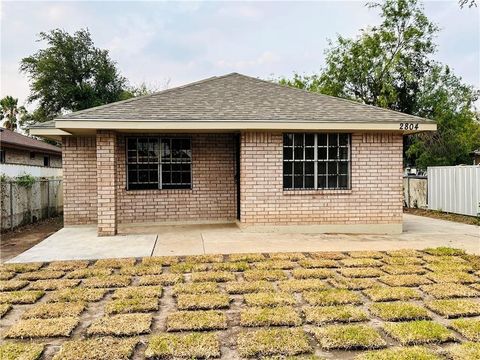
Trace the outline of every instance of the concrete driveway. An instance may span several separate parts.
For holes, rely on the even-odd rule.
[[[480,254],[480,227],[476,226],[417,216],[404,213],[404,233],[397,235],[369,235],[257,233],[247,232],[232,224],[200,225],[170,225],[152,226],[138,225],[121,228],[119,236],[107,237],[96,237],[96,227],[78,227],[64,228],[30,249],[8,262],[21,262],[124,257],[135,257],[177,255],[195,255],[199,254],[260,252],[319,251],[387,250],[405,248],[422,249],[428,247],[446,246],[460,248],[470,253]]]

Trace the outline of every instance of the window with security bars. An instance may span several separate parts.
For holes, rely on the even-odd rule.
[[[156,189],[186,189],[191,188],[191,139],[185,138],[144,137],[128,137],[126,143],[127,190]]]
[[[350,147],[351,139],[350,134],[338,133],[291,133],[284,134],[283,151],[283,189],[350,189]]]

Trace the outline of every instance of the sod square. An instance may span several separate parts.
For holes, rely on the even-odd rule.
[[[188,333],[186,334],[162,334],[154,335],[149,338],[148,345],[145,353],[146,359],[176,359],[180,358],[193,359],[202,359],[217,358],[221,356],[220,348],[220,344],[217,333]]]
[[[306,260],[301,260],[297,263],[304,268],[310,269],[315,268],[335,268],[339,267],[339,263],[338,262],[334,260],[324,259],[304,259]]]
[[[248,327],[267,326],[297,326],[301,325],[302,321],[299,314],[294,307],[284,306],[270,308],[266,307],[248,307],[241,310],[240,315],[240,325]]]
[[[265,307],[269,307],[289,305],[296,305],[296,299],[292,294],[284,292],[260,292],[258,293],[252,293],[244,295],[244,299],[245,303],[249,306]]]
[[[64,337],[70,335],[79,322],[79,318],[75,317],[58,317],[60,318],[38,319],[31,319],[21,320],[17,322],[5,332],[4,336],[7,338],[17,338],[21,339],[26,338],[51,337]]]
[[[364,268],[345,268],[339,269],[339,273],[345,277],[352,278],[368,278],[379,277],[386,274],[384,272],[377,268],[371,268],[368,267]]]
[[[248,281],[255,281],[260,280],[273,281],[282,280],[287,278],[287,276],[285,272],[281,270],[246,270],[243,274],[245,280]]]
[[[39,280],[52,279],[56,279],[60,278],[65,275],[65,271],[44,270],[37,270],[39,271],[35,271],[23,273],[18,275],[19,280],[20,279],[29,280]]]
[[[55,291],[51,293],[48,299],[48,302],[75,302],[80,301],[91,302],[95,302],[99,301],[104,298],[108,290],[99,289],[73,288],[69,289],[64,289]]]
[[[450,326],[466,338],[471,341],[480,342],[480,319],[476,318],[467,319],[461,318],[463,319],[458,319],[451,321]]]
[[[474,272],[474,271],[473,267],[469,264],[465,263],[459,263],[447,261],[442,261],[444,262],[436,262],[425,265],[425,269],[426,268],[434,272],[442,273],[457,272]]]
[[[438,355],[432,350],[425,347],[419,346],[414,346],[410,347],[397,347],[386,349],[366,352],[355,357],[355,360],[442,360],[443,358]]]
[[[262,360],[326,360],[326,358],[312,354],[305,354],[303,355],[283,356],[282,355],[268,356],[261,357]]]
[[[276,355],[291,356],[300,354],[313,352],[308,338],[302,328],[292,328],[280,329],[263,329],[251,331],[243,331],[238,334],[237,341],[237,346],[240,356],[248,358],[255,357]]]
[[[29,284],[29,282],[25,280],[8,280],[4,281],[0,281],[0,291],[4,292],[5,291],[10,291],[19,290],[23,288],[27,285]]]
[[[21,263],[3,264],[2,266],[2,270],[9,271],[17,273],[20,273],[31,272],[39,270],[44,264],[45,263],[39,262],[33,262],[31,263]]]
[[[224,271],[207,271],[203,272],[196,272],[191,274],[191,281],[194,282],[224,282],[237,280],[235,274],[230,272]]]
[[[369,308],[371,313],[376,316],[386,321],[405,321],[412,320],[429,319],[431,318],[427,310],[422,306],[407,302],[384,302],[380,303],[375,303],[371,304]]]
[[[327,287],[326,283],[318,279],[291,279],[278,282],[278,287],[281,291],[292,292],[300,292],[308,290],[319,290],[326,289]]]
[[[79,285],[80,280],[72,279],[54,279],[52,280],[38,280],[30,283],[29,290],[55,290],[75,287]]]
[[[347,258],[347,255],[346,255],[341,252],[312,252],[311,254],[310,252],[310,257],[314,259],[319,259],[334,260],[338,260],[342,259]]]
[[[465,255],[463,256],[441,256],[429,255],[425,255],[421,258],[428,263],[452,263],[450,264],[459,263],[465,263],[468,262],[464,259]]]
[[[421,289],[426,293],[438,299],[448,298],[469,297],[476,297],[480,296],[480,292],[473,289],[465,285],[453,283],[446,283],[442,284],[435,284],[422,286]]]
[[[447,348],[446,353],[448,354],[448,358],[452,360],[476,360],[480,359],[480,342],[465,342],[465,343],[453,345]]]
[[[249,262],[247,263],[253,262],[257,262],[265,260],[265,256],[263,254],[257,253],[242,253],[238,254],[232,254],[228,255],[229,261],[235,262],[239,261],[242,262]]]
[[[427,277],[431,280],[437,283],[455,283],[468,284],[475,283],[480,280],[479,278],[469,273],[460,271],[451,271],[449,272],[435,272],[427,274]]]
[[[313,278],[322,279],[334,276],[334,272],[333,271],[321,268],[303,269],[305,268],[297,268],[292,270],[292,276],[296,279],[306,279]]]
[[[179,311],[171,313],[167,316],[166,325],[167,331],[215,330],[226,329],[227,327],[227,317],[223,312],[215,310],[200,310],[196,311]]]
[[[105,316],[94,321],[92,323],[87,330],[87,335],[98,335],[129,336],[149,333],[152,322],[152,315],[148,314],[121,314],[119,315]]]
[[[131,277],[126,275],[109,275],[107,276],[101,276],[84,279],[82,285],[88,288],[103,288],[124,287],[130,285],[131,281]]]
[[[435,248],[429,248],[422,250],[426,253],[430,255],[439,256],[459,256],[464,255],[466,254],[464,250],[460,249],[445,247],[439,247]]]
[[[177,306],[179,310],[196,310],[201,309],[203,310],[228,308],[231,300],[229,295],[219,293],[215,294],[207,294],[209,295],[201,294],[177,294]]]
[[[32,318],[43,319],[55,318],[64,317],[77,317],[86,309],[85,303],[81,302],[70,302],[68,303],[45,303],[39,304],[29,309],[22,314],[22,319],[28,319]]]
[[[49,263],[47,267],[46,268],[47,270],[62,271],[72,271],[74,270],[87,268],[89,265],[89,261],[79,260],[73,260],[75,261],[69,260],[71,261],[56,261]]]
[[[19,304],[33,304],[42,297],[45,293],[44,291],[28,290],[18,290],[20,291],[0,292],[0,303]]]
[[[370,289],[366,289],[362,291],[370,300],[375,301],[385,301],[408,300],[417,300],[422,298],[421,293],[416,289],[405,287],[375,287]]]
[[[173,295],[182,294],[195,294],[218,293],[220,290],[218,284],[214,282],[204,282],[202,283],[182,283],[174,285],[173,290]]]
[[[433,343],[441,343],[453,340],[455,339],[453,333],[444,326],[435,322],[427,320],[417,320],[415,321],[392,323],[386,323],[383,327],[386,333],[393,338],[400,342],[401,345],[413,345]]]
[[[388,285],[394,287],[416,287],[421,285],[430,284],[433,282],[426,277],[420,275],[412,274],[407,275],[389,275],[381,276],[378,280]]]
[[[344,289],[327,289],[327,290],[303,292],[303,297],[306,302],[310,305],[316,305],[323,306],[332,305],[355,304],[361,304],[362,302],[360,295],[352,291]]]
[[[227,293],[232,294],[242,294],[258,292],[269,292],[274,290],[274,287],[272,283],[267,281],[236,281],[234,282],[229,282],[225,283],[225,288]]]
[[[416,250],[412,249],[400,249],[396,250],[386,251],[386,255],[390,256],[391,257],[418,257],[422,256],[422,253]]]
[[[138,285],[143,286],[158,285],[162,285],[167,286],[176,284],[184,282],[183,274],[166,273],[168,274],[154,275],[148,275],[139,277],[138,281]]]
[[[369,258],[349,258],[338,261],[343,267],[379,267],[383,265],[383,263],[378,260]]]
[[[186,256],[185,258],[185,262],[198,263],[219,263],[224,261],[224,256],[220,254],[207,254],[203,255],[198,255]]]
[[[471,287],[476,290],[480,291],[480,283],[476,283],[474,284],[470,284],[470,288]],[[479,276],[480,276],[480,272],[476,275]]]
[[[242,272],[250,268],[250,264],[244,261],[242,262],[231,262],[215,263],[211,264],[211,270],[220,271],[221,271]]]
[[[2,318],[12,309],[12,305],[8,304],[0,304],[0,318]]]
[[[378,331],[371,327],[366,325],[330,325],[324,327],[312,329],[312,332],[322,348],[327,350],[336,349],[348,350],[371,349],[381,348],[386,346],[386,343],[381,336]]]
[[[26,343],[19,343],[7,342],[0,345],[0,359],[5,360],[36,360],[40,358],[43,352],[44,348],[44,344]]]
[[[112,359],[119,360],[127,360],[131,358],[139,341],[139,338],[130,338],[122,339],[110,337],[101,337],[97,338],[74,340],[64,342],[60,350],[53,358],[53,360],[108,360]]]
[[[381,268],[383,271],[391,275],[397,275],[414,274],[421,275],[426,273],[426,271],[422,266],[414,265],[386,265]]]
[[[155,257],[146,257],[142,258],[141,263],[145,265],[161,265],[168,266],[179,263],[180,261],[179,257],[173,256],[157,256]]]
[[[384,253],[383,253],[379,251],[369,250],[365,250],[367,251],[356,251],[348,252],[348,255],[353,258],[365,258],[380,259],[384,257]]]
[[[95,277],[101,277],[110,275],[113,273],[113,269],[96,268],[88,268],[84,269],[80,269],[76,270],[70,272],[65,275],[65,278],[70,279],[81,279]]]
[[[463,259],[468,263],[476,270],[480,270],[480,255],[467,254],[467,255],[462,256],[462,260]]]
[[[134,258],[119,258],[117,259],[100,259],[95,262],[94,267],[99,268],[101,268],[118,269],[122,267],[131,266],[135,265],[136,261]]]
[[[193,263],[181,262],[183,263],[173,264],[170,267],[170,272],[179,274],[195,272],[200,271],[204,271],[208,270],[209,266],[207,264],[201,263]]]
[[[284,260],[295,261],[302,260],[306,258],[304,254],[299,252],[281,252],[277,253],[269,253],[269,258],[273,260]]]
[[[139,265],[131,266],[126,266],[119,269],[119,274],[124,275],[135,275],[139,276],[146,275],[158,275],[162,273],[163,269],[162,270],[162,265],[153,265],[137,264]]]
[[[416,257],[386,257],[382,259],[385,264],[392,265],[421,265],[425,262],[420,258]]]
[[[327,281],[336,288],[342,289],[355,290],[361,290],[374,287],[380,284],[374,279],[370,278],[354,278],[336,277]]]
[[[0,272],[0,280],[9,280],[16,276],[15,272],[11,271],[9,271],[1,269]]]
[[[474,300],[466,299],[455,299],[453,300],[433,300],[424,302],[428,308],[438,314],[448,318],[452,318],[468,316],[475,316],[480,315],[480,302]]]
[[[159,286],[129,286],[131,287],[119,288],[113,293],[112,298],[117,299],[142,298],[157,298],[161,297],[162,293],[162,288]]]
[[[132,298],[124,298],[112,300],[108,301],[105,305],[105,313],[110,315],[111,314],[140,313],[154,311],[158,311],[159,307],[158,299],[145,297],[146,298],[138,297]]]
[[[265,270],[293,269],[296,265],[296,263],[292,261],[286,260],[268,260],[261,262],[253,263],[253,266],[258,269]]]
[[[303,311],[307,323],[311,324],[320,325],[327,323],[338,322],[346,323],[351,322],[357,322],[366,321],[369,319],[368,315],[366,311],[358,307],[349,305],[344,305],[340,306],[321,306],[305,307]]]

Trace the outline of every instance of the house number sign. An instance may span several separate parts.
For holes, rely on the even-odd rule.
[[[399,125],[399,129],[402,130],[418,130],[419,128],[419,124],[417,123],[408,123],[404,122],[406,123],[400,123]]]

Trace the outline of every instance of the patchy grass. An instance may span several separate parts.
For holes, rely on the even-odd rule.
[[[385,301],[408,300],[417,300],[422,298],[421,293],[417,290],[412,288],[404,287],[374,287],[376,288],[366,289],[362,291],[370,300],[375,301]]]
[[[465,256],[442,256],[428,255],[424,255],[423,258],[427,263],[449,263],[453,265],[453,264],[466,263]]]
[[[421,285],[430,284],[433,282],[426,277],[419,275],[412,274],[408,275],[389,275],[381,276],[378,280],[390,286],[395,287],[416,287]]]
[[[420,265],[425,264],[423,260],[417,257],[386,257],[382,259],[385,264],[392,265]]]
[[[135,348],[139,342],[139,338],[132,338],[122,339],[110,337],[101,337],[97,338],[74,340],[64,342],[60,350],[53,358],[53,360],[107,360],[111,359],[120,360],[126,360],[131,359]]]
[[[436,262],[425,265],[426,268],[434,272],[441,273],[448,273],[453,271],[456,272],[474,272],[474,271],[473,267],[469,264],[463,263],[458,263],[447,261],[443,261],[445,262]]]
[[[3,264],[1,268],[1,269],[10,272],[19,273],[23,273],[36,271],[40,269],[44,264],[45,263],[40,262],[36,262],[34,263],[23,263]]]
[[[0,358],[3,360],[35,360],[39,359],[44,349],[44,344],[26,343],[19,343],[7,342],[0,345]]]
[[[465,285],[458,284],[452,283],[446,283],[444,284],[435,284],[422,286],[421,289],[426,293],[438,299],[448,298],[469,297],[475,297],[480,296],[480,292],[473,289]]]
[[[371,313],[376,316],[386,321],[405,321],[412,320],[429,319],[431,318],[428,312],[424,307],[417,305],[413,303],[403,302],[385,302],[381,303],[375,303],[371,304],[369,308]]]
[[[391,257],[421,257],[422,255],[422,253],[416,250],[412,249],[400,249],[396,250],[386,251],[386,255],[390,256]]]
[[[272,283],[267,281],[237,281],[233,282],[226,282],[225,287],[227,293],[232,294],[242,294],[258,292],[266,292],[273,291],[274,287]]]
[[[348,253],[349,256],[353,258],[367,258],[380,259],[384,257],[384,255],[382,252],[378,251],[371,250],[368,250],[364,251],[353,251]]]
[[[452,328],[461,334],[466,338],[471,341],[480,342],[480,319],[471,318],[473,319],[458,319],[454,320],[449,324]]]
[[[106,316],[93,321],[89,328],[87,330],[87,335],[102,335],[129,336],[149,333],[152,321],[152,315],[148,314],[119,314],[121,315]]]
[[[436,300],[426,301],[425,303],[428,308],[434,312],[445,317],[450,318],[454,318],[466,316],[475,316],[480,315],[480,302],[468,299],[458,299],[454,300]]]
[[[27,285],[29,284],[29,282],[25,280],[8,280],[4,281],[0,281],[0,291],[4,292],[5,291],[10,291],[19,290],[23,288]]]
[[[196,310],[201,309],[203,310],[228,308],[231,300],[229,295],[218,293],[220,294],[209,294],[207,297],[203,294],[181,294],[177,295],[177,306],[179,310]]]
[[[123,287],[130,285],[132,280],[130,276],[124,275],[110,275],[106,276],[101,276],[88,278],[83,281],[83,286],[89,288],[104,288]]]
[[[113,269],[94,268],[89,268],[85,269],[81,269],[75,270],[70,272],[65,275],[65,278],[70,279],[81,279],[95,277],[101,277],[110,275],[113,273]]]
[[[203,310],[201,311],[179,311],[171,313],[167,316],[166,325],[167,331],[214,330],[227,329],[227,317],[223,312],[214,310]]]
[[[20,279],[29,280],[35,280],[54,279],[58,279],[65,275],[65,271],[44,270],[38,270],[40,271],[35,271],[23,273],[18,275],[19,280]]]
[[[77,260],[71,260],[67,261],[55,261],[50,263],[46,268],[47,270],[62,271],[72,271],[74,270],[87,268],[89,265],[89,261]]]
[[[287,276],[284,271],[280,270],[248,270],[244,272],[244,277],[246,281],[255,281],[259,280],[272,281],[282,280],[287,278]]]
[[[141,263],[144,265],[163,265],[168,266],[179,263],[180,260],[179,257],[173,256],[160,256],[158,257],[146,257],[142,258]]]
[[[185,258],[185,262],[190,263],[219,263],[224,261],[224,256],[220,254],[207,254],[203,255],[198,255],[186,256]]]
[[[414,274],[421,275],[426,273],[426,271],[422,266],[414,265],[386,265],[381,268],[383,271],[391,275],[399,275]]]
[[[257,357],[275,355],[279,355],[290,356],[305,353],[310,353],[312,350],[307,336],[301,328],[292,328],[290,329],[264,329],[252,331],[243,331],[238,334],[237,343],[239,355],[243,357]]]
[[[191,263],[184,262],[180,263],[171,265],[170,270],[171,273],[176,273],[180,274],[189,273],[200,271],[204,271],[208,270],[209,266],[207,264],[201,263]]]
[[[191,281],[194,282],[223,282],[232,281],[236,280],[236,276],[233,273],[225,271],[206,271],[204,272],[196,272],[191,274]]]
[[[475,255],[467,254],[461,257],[467,262],[476,270],[480,270],[480,255]]]
[[[442,357],[438,356],[434,351],[425,347],[417,346],[413,346],[411,347],[397,347],[386,349],[374,351],[369,351],[365,353],[359,355],[355,357],[355,360],[442,360]]]
[[[361,304],[362,300],[360,296],[356,293],[352,291],[344,289],[327,289],[327,290],[304,292],[303,297],[306,302],[310,305],[318,305],[323,306],[332,305],[355,304]]]
[[[314,253],[310,253],[311,258],[316,259],[338,260],[340,260],[348,257],[344,254],[340,252],[312,252]]]
[[[113,314],[140,313],[155,311],[159,310],[159,303],[157,298],[139,297],[132,298],[124,298],[113,300],[111,300],[105,304],[105,313],[110,315]]]
[[[138,280],[138,285],[143,286],[158,285],[162,285],[166,286],[173,285],[179,283],[184,283],[184,278],[182,274],[177,274],[167,273],[169,274],[153,275],[141,276]]]
[[[378,260],[369,258],[354,258],[350,259],[348,258],[339,261],[341,266],[348,267],[379,267],[383,265],[383,263]]]
[[[375,279],[369,278],[354,278],[336,277],[333,279],[329,279],[328,281],[333,287],[341,289],[356,290],[361,290],[374,287],[380,285]]]
[[[120,268],[119,273],[119,274],[124,275],[135,275],[139,276],[148,275],[158,275],[162,273],[163,269],[162,270],[162,265],[153,265],[137,264],[139,265],[131,266],[127,266]]]
[[[301,325],[302,321],[297,311],[293,307],[287,306],[280,306],[278,307],[269,308],[261,307],[248,307],[241,310],[240,315],[240,325],[248,327],[267,326],[296,326]]]
[[[250,268],[250,264],[244,261],[242,262],[232,262],[214,263],[211,265],[211,269],[214,270],[221,271],[242,272]]]
[[[148,346],[145,352],[146,358],[163,359],[173,358],[174,359],[182,358],[193,359],[207,359],[220,357],[220,343],[217,334],[213,333],[189,333],[187,334],[162,334],[151,336],[149,339]]]
[[[307,257],[302,253],[298,252],[288,252],[284,253],[280,252],[281,253],[269,253],[269,258],[273,260],[283,260],[296,261],[303,260]]]
[[[17,322],[5,332],[4,336],[7,338],[21,338],[19,339],[27,338],[50,337],[56,337],[69,336],[72,332],[79,322],[79,318],[75,317],[59,317],[61,318],[41,319],[31,319],[21,320]]]
[[[86,309],[85,303],[81,302],[70,302],[68,303],[45,303],[39,304],[29,309],[22,314],[22,319],[28,319],[32,318],[41,319],[57,318],[62,317],[77,317]]]
[[[327,323],[338,322],[354,322],[367,321],[369,318],[367,312],[361,308],[349,305],[345,305],[343,306],[327,306],[305,307],[303,311],[307,323],[313,324],[320,325]]]
[[[5,269],[0,269],[0,280],[9,280],[16,276],[15,272],[11,271],[3,270]]]
[[[289,292],[299,292],[311,290],[322,290],[327,288],[326,283],[318,279],[288,279],[290,280],[279,281],[278,286],[279,290]]]
[[[379,277],[386,274],[384,272],[377,268],[373,268],[368,267],[364,268],[345,268],[339,269],[339,273],[345,277],[354,278],[368,278]]]
[[[29,289],[34,290],[55,290],[68,288],[72,288],[78,286],[81,280],[71,279],[54,279],[52,280],[38,280],[30,283]]]
[[[258,253],[242,253],[240,254],[231,254],[228,256],[230,261],[235,262],[249,262],[247,263],[253,262],[257,262],[265,260],[266,257],[262,254]]]
[[[415,321],[395,323],[386,323],[383,327],[386,332],[392,337],[398,341],[403,345],[413,345],[433,343],[441,343],[454,340],[453,334],[444,326],[435,322],[427,320],[419,320]]]
[[[373,349],[385,347],[386,343],[375,329],[366,325],[332,325],[313,329],[312,331],[315,337],[318,341],[323,349],[341,349],[345,350],[364,349]]]
[[[322,259],[306,259],[298,262],[300,266],[310,269],[313,268],[335,268],[339,267],[339,263],[338,262],[334,260]]]
[[[426,253],[430,255],[439,256],[459,256],[464,255],[466,254],[464,250],[460,249],[445,247],[439,247],[435,248],[429,248],[422,250]]]
[[[75,302],[80,301],[91,302],[95,302],[99,301],[104,298],[108,290],[100,289],[71,288],[73,289],[68,289],[58,290],[52,293],[48,299],[48,302]]]
[[[4,303],[15,304],[33,304],[42,297],[46,292],[38,290],[21,290],[19,291],[13,291],[0,293],[0,304]]]
[[[113,299],[121,299],[142,298],[158,298],[162,296],[162,288],[159,286],[129,286],[131,287],[120,288],[115,291],[112,296]]]
[[[218,293],[220,289],[217,283],[211,282],[205,282],[201,283],[182,283],[174,285],[173,290],[173,295],[182,294],[199,294],[214,293]]]
[[[244,299],[245,303],[249,306],[262,307],[270,307],[290,305],[296,305],[296,299],[292,294],[284,292],[260,292],[258,293],[245,294]]]
[[[8,304],[0,304],[0,318],[2,318],[12,309],[12,305]]]
[[[98,268],[102,268],[117,269],[128,266],[132,266],[136,264],[136,259],[132,258],[119,258],[117,259],[101,259],[96,261],[94,265],[94,267]]]
[[[335,274],[333,271],[321,268],[313,268],[309,269],[299,268],[295,268],[297,269],[293,269],[292,274],[293,278],[298,279],[307,279],[312,278],[323,279],[334,276]]]
[[[253,266],[258,269],[265,270],[280,270],[284,269],[285,270],[294,268],[296,264],[295,262],[288,260],[268,260],[261,262],[253,263]]]
[[[480,342],[465,342],[465,343],[453,345],[446,349],[446,353],[449,355],[449,359],[456,360],[476,360],[480,359]]]

